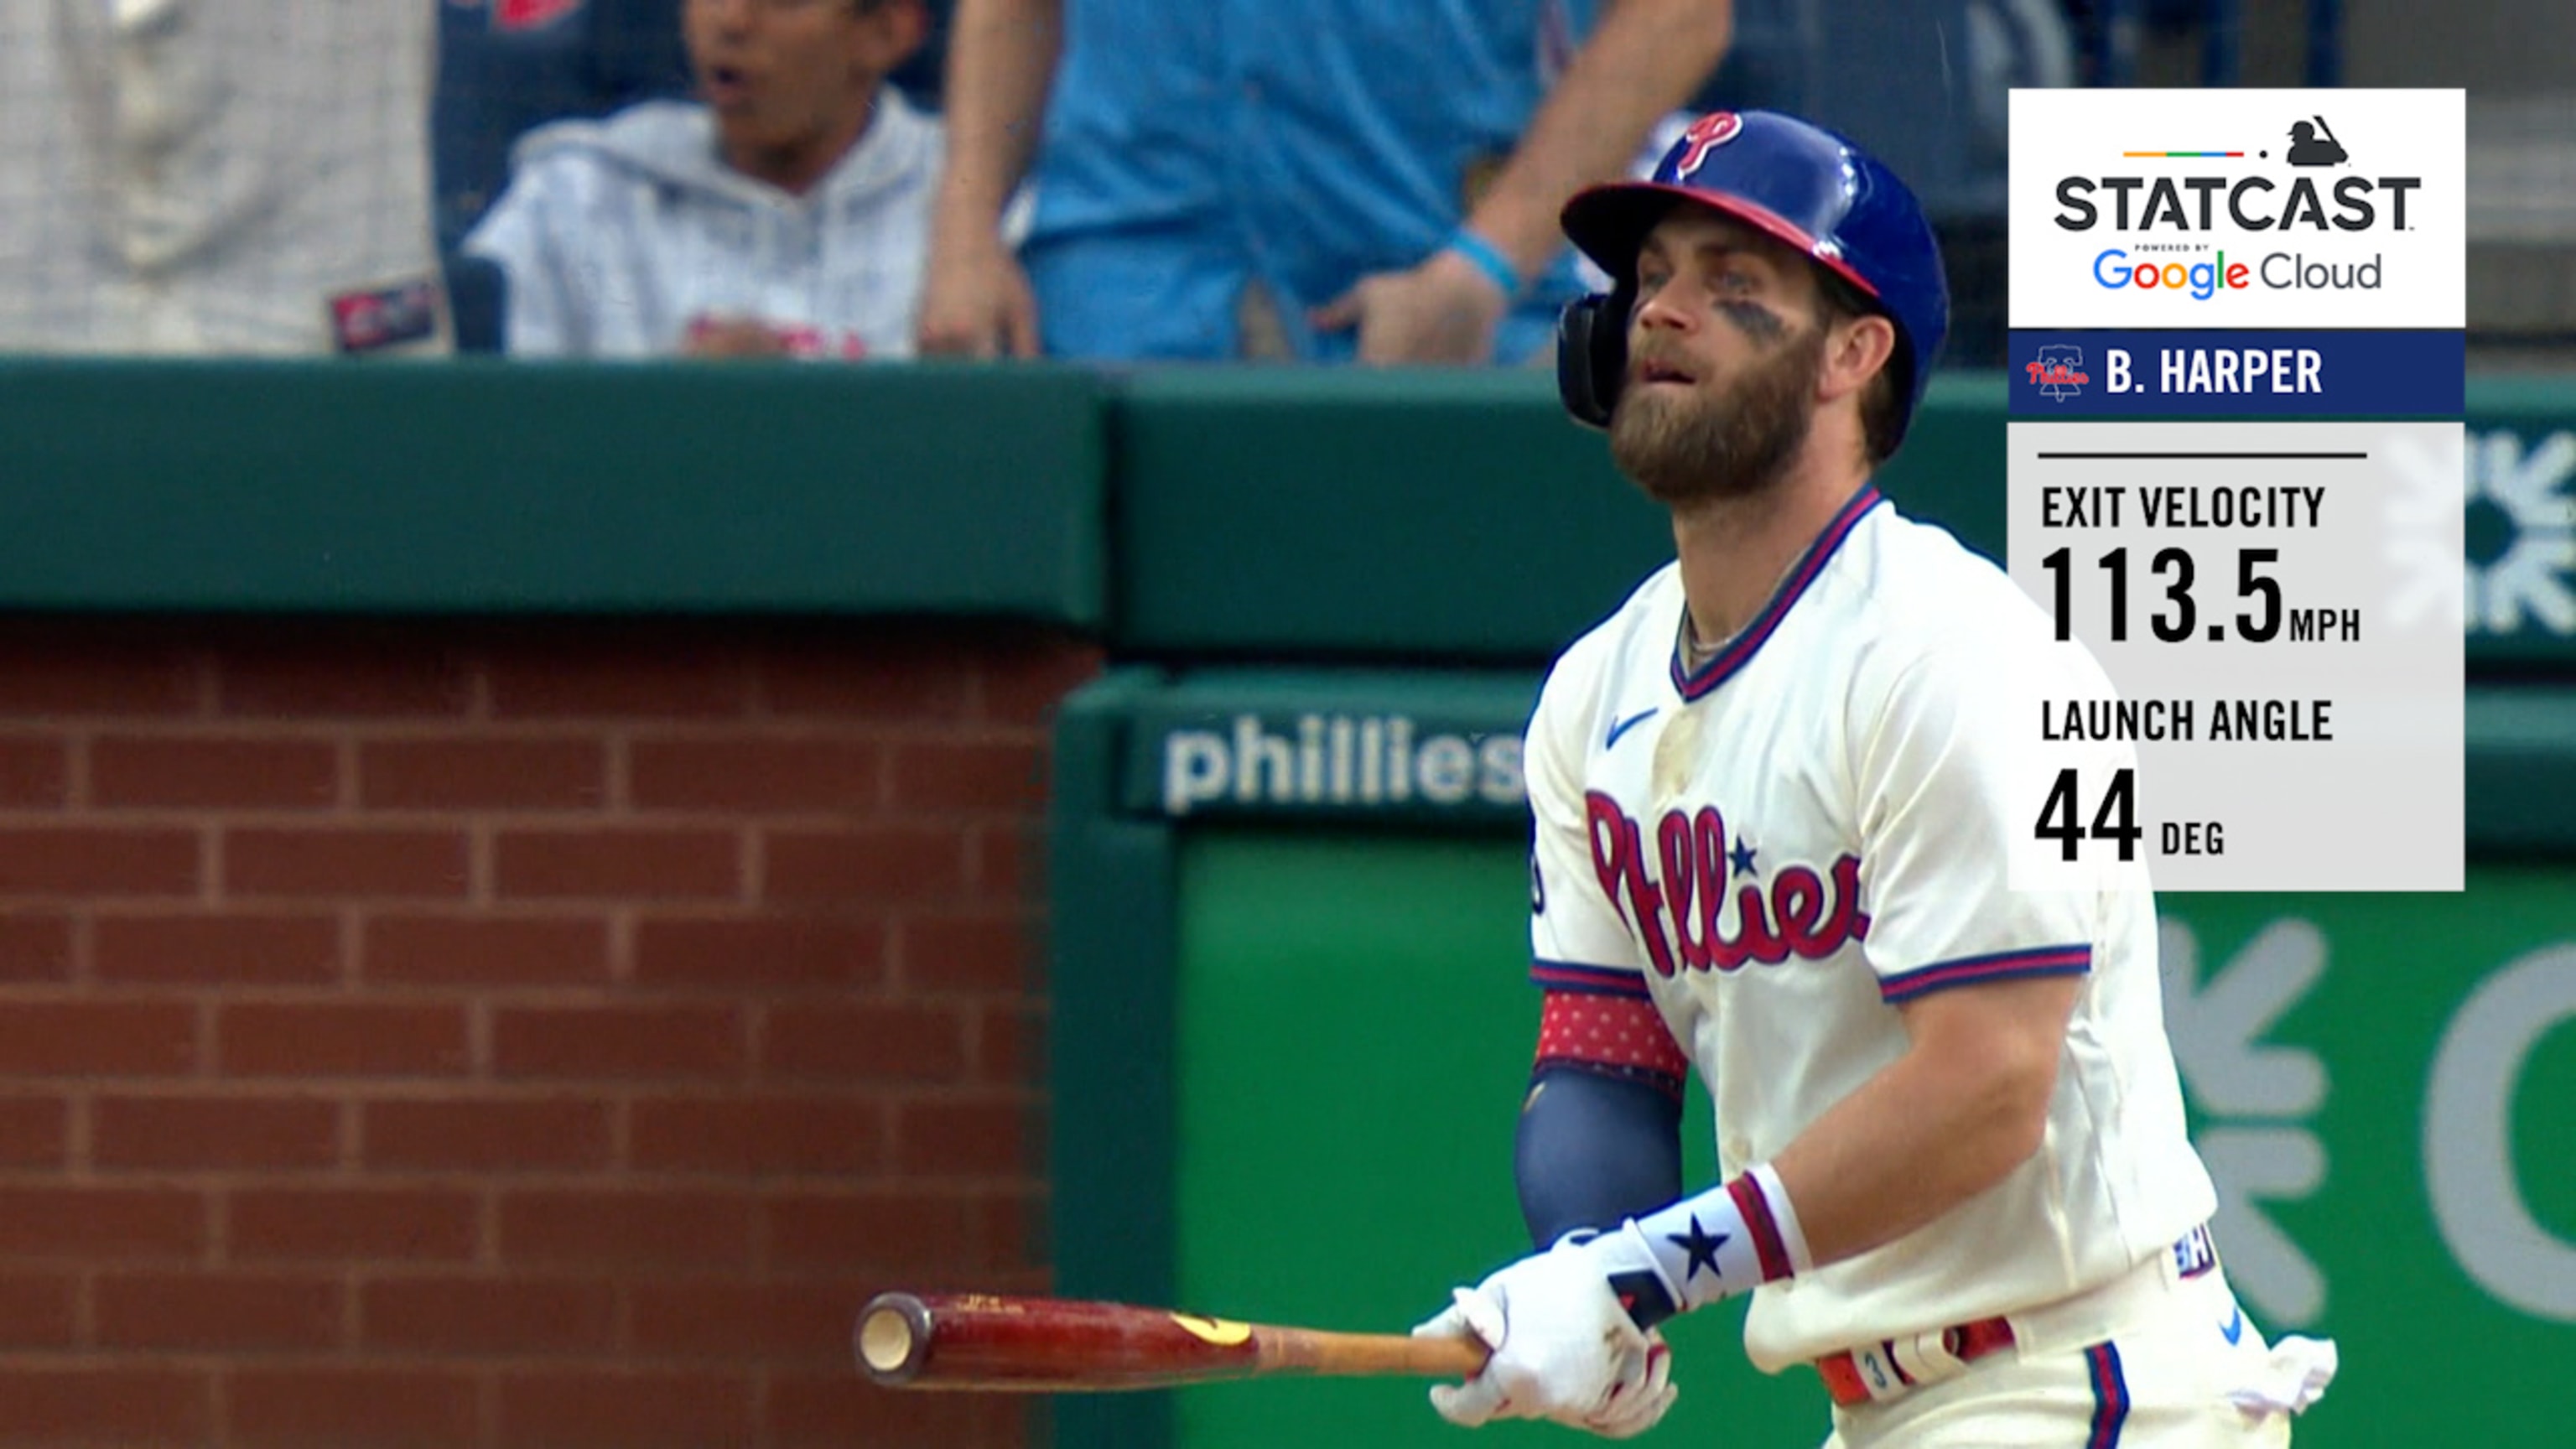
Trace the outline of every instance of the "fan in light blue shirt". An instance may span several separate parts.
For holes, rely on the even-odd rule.
[[[1582,184],[1620,174],[1655,121],[1688,96],[1718,62],[1729,36],[1730,0],[959,0],[947,84],[950,150],[920,328],[925,352],[1128,360],[1234,358],[1251,349],[1240,325],[1248,293],[1276,316],[1285,350],[1308,361],[1515,363],[1545,348],[1558,307],[1581,288],[1554,221],[1559,205]],[[1035,184],[1032,229],[1016,257],[999,237],[1002,206],[1024,176]]]

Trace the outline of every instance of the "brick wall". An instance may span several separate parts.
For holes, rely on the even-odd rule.
[[[868,1292],[898,1283],[1038,1289],[1041,998],[1032,983],[1045,712],[1097,664],[1081,644],[1005,628],[219,624],[173,621],[0,627],[0,1442],[548,1449],[808,1445],[1010,1449],[1024,1436],[1014,1404],[874,1391],[851,1368],[849,1320]]]

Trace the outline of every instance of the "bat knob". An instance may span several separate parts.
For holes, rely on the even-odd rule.
[[[859,1364],[871,1380],[884,1385],[900,1385],[912,1381],[926,1361],[931,1340],[931,1322],[928,1307],[913,1293],[890,1292],[877,1295],[862,1308],[853,1332],[854,1348]]]

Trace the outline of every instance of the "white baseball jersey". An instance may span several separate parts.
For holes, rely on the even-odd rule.
[[[0,0],[0,352],[183,353],[445,352],[449,330],[432,228],[428,120],[438,13],[429,0]]]
[[[1601,972],[1642,973],[1649,995],[1714,1096],[1719,1167],[1727,1178],[1777,1155],[1816,1118],[1907,1049],[1900,1004],[1930,992],[2030,974],[2083,974],[2040,1150],[2001,1183],[1914,1233],[1861,1256],[1758,1289],[1746,1320],[1749,1357],[1769,1372],[1849,1347],[2047,1303],[2104,1283],[2169,1246],[2214,1210],[2213,1185],[2187,1138],[2180,1086],[2162,1024],[2153,900],[2141,864],[2123,890],[2080,894],[2015,893],[2006,880],[2006,843],[2036,824],[2006,809],[2001,784],[2037,722],[2006,717],[2006,667],[2063,672],[2071,696],[2109,688],[2081,645],[2054,643],[2045,617],[2003,573],[1938,530],[1906,519],[1866,486],[1845,506],[1747,627],[1689,675],[1678,653],[1685,602],[1677,564],[1662,569],[1556,662],[1529,730],[1525,762],[1536,821],[1535,976],[1557,985]],[[2129,761],[2129,748],[2105,743],[2105,766]]]

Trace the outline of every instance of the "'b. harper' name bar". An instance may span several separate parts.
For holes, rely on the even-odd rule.
[[[2217,697],[2203,703],[2189,698],[2042,701],[2039,708],[2042,741],[2312,742],[2333,740],[2331,699],[2285,700]]]
[[[2010,416],[2034,419],[2116,416],[2217,417],[2454,417],[2464,410],[2465,334],[2457,330],[2015,330],[2010,337],[2007,380]]]

